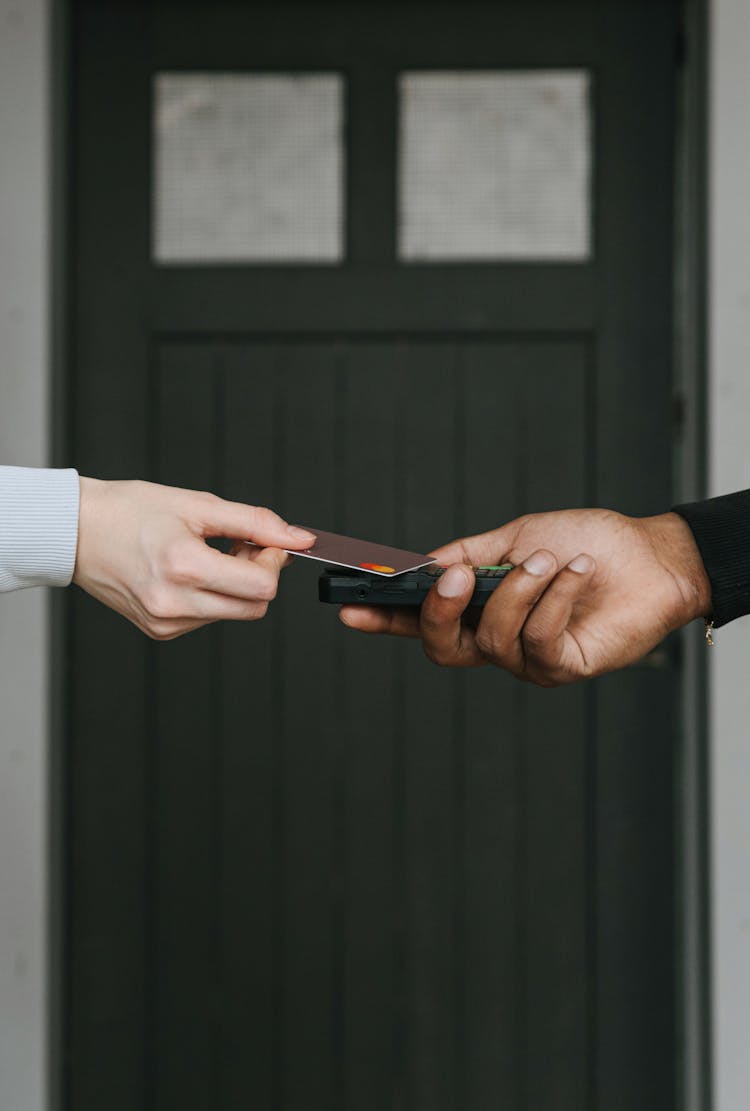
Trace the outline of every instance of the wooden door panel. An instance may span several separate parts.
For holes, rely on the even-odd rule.
[[[663,509],[671,490],[672,140],[677,4],[520,3],[425,5],[80,3],[73,5],[72,58],[71,463],[101,477],[143,476],[272,506],[293,520],[422,548],[533,510],[604,502],[636,514]],[[68,833],[67,1099],[72,1111],[191,1108],[533,1109],[537,1111],[667,1111],[674,1107],[674,769],[679,661],[669,647],[654,665],[565,691],[531,690],[490,669],[455,675],[430,667],[415,644],[354,636],[316,598],[316,567],[297,560],[264,623],[212,627],[169,645],[152,645],[85,597],[70,602],[65,786]],[[401,265],[396,258],[396,81],[404,69],[572,68],[593,73],[593,256],[582,264]],[[153,77],[157,71],[203,69],[242,72],[334,69],[347,81],[347,256],[342,266],[155,266],[150,259]]]
[[[493,1091],[565,1094],[565,1107],[581,1099],[585,1080],[587,993],[585,890],[585,694],[580,690],[551,694],[522,689],[498,673],[447,674],[430,667],[415,644],[374,641],[346,632],[314,596],[318,567],[301,562],[284,574],[280,596],[263,625],[210,629],[156,652],[157,746],[153,800],[157,1091],[167,1107],[220,1085],[228,1101],[281,1095],[285,1107],[330,1106],[342,1088],[357,1094],[358,1106],[381,1106],[399,1091],[410,1108],[449,1107],[455,1095],[480,1108]],[[253,343],[198,347],[166,341],[157,349],[159,477],[281,507],[290,518],[323,525],[427,547],[467,529],[488,528],[542,497],[547,506],[583,501],[587,444],[587,347],[583,341],[438,343],[403,339],[385,342]],[[544,1075],[523,1060],[527,1039],[545,1056]],[[253,1053],[237,1049],[239,1028],[253,1034]]]

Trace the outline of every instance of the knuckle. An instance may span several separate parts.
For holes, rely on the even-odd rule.
[[[173,612],[174,605],[170,593],[162,583],[156,583],[146,587],[141,596],[141,603],[149,619],[149,625],[171,618],[176,615]]]
[[[264,506],[260,506],[253,509],[255,525],[274,535],[285,523],[284,519],[272,509]]]
[[[419,616],[420,629],[426,644],[435,639],[441,628],[441,623],[435,618],[428,598],[422,606],[422,611]]]
[[[184,550],[182,546],[178,545],[168,550],[164,556],[162,570],[167,580],[178,585],[192,585],[196,578],[195,567],[189,553]]]
[[[529,681],[540,688],[549,689],[555,688],[561,685],[561,681],[552,677],[551,675],[539,674],[529,676]]]
[[[278,591],[278,579],[270,574],[265,576],[259,581],[256,593],[259,599],[261,599],[265,602],[269,602],[275,599]]]
[[[428,641],[423,641],[423,650],[425,655],[430,662],[436,666],[441,667],[449,666],[451,661],[449,653]]]
[[[531,622],[525,628],[523,634],[523,640],[525,649],[532,654],[542,654],[549,642],[549,630],[545,625],[539,622]]]
[[[203,517],[211,517],[215,514],[217,507],[223,500],[217,495],[210,491],[202,490],[200,491],[191,491],[189,494],[189,500],[186,504],[186,510],[192,514],[199,520]]]
[[[476,633],[475,638],[476,644],[481,654],[490,658],[501,658],[501,652],[500,646],[492,628],[484,628],[480,626]]]
[[[158,642],[163,642],[172,639],[175,635],[172,623],[165,620],[152,619],[145,625],[144,630],[149,638]]]
[[[256,528],[259,526],[263,527],[276,520],[276,514],[269,508],[265,506],[253,506],[247,506],[248,511]]]

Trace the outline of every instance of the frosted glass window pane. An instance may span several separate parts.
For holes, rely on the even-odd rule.
[[[546,259],[583,260],[590,256],[590,197],[591,129],[589,99],[589,75],[584,71],[526,71],[518,72],[452,72],[406,73],[400,76],[399,257],[405,261]]]
[[[343,257],[342,176],[342,79],[336,74],[249,74],[161,73],[155,79],[154,257],[160,263],[289,262],[337,262]]]

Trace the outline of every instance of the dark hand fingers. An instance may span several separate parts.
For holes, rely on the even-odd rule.
[[[459,574],[466,582],[458,585],[464,587],[458,597],[448,598],[437,596],[437,586],[432,589],[420,610],[415,607],[371,607],[360,605],[347,605],[342,607],[339,615],[343,623],[352,628],[369,633],[387,634],[413,638],[423,638],[426,628],[431,644],[439,643],[446,619],[452,622],[454,612],[458,621],[471,594],[468,585],[473,579],[467,569],[460,569]],[[439,582],[445,585],[445,575]]]
[[[545,550],[537,550],[505,577],[486,604],[476,635],[477,646],[485,657],[519,677],[525,677],[526,665],[521,638],[521,632],[531,612],[557,571],[557,563],[553,554]]]
[[[478,666],[486,662],[476,646],[474,633],[462,623],[462,617],[474,590],[475,578],[471,568],[463,564],[455,564],[447,569],[432,589],[422,605],[420,625],[425,653],[431,661],[442,666]]]
[[[420,638],[419,613],[416,607],[391,608],[387,607],[371,607],[359,605],[344,605],[339,612],[340,620],[349,627],[368,633],[376,633],[415,638]]]
[[[432,552],[440,564],[445,565],[464,563],[474,566],[491,565],[498,563],[513,548],[520,526],[516,520],[495,530],[456,540]]]
[[[470,607],[465,610],[462,619],[462,624],[467,628],[474,632],[476,632],[482,616],[482,607]]]
[[[412,638],[428,638],[424,649],[431,658],[457,666],[474,666],[485,662],[474,648],[472,630],[479,618],[471,611],[464,612],[464,608],[471,595],[472,576],[463,567],[458,574],[466,577],[466,582],[460,585],[465,588],[452,598],[438,595],[436,585],[419,611],[414,607],[391,608],[348,605],[340,609],[340,619],[348,626],[369,633],[387,634]],[[443,649],[447,647],[451,648],[443,660]]]
[[[543,685],[569,682],[590,675],[590,667],[577,640],[567,629],[576,602],[585,595],[595,571],[595,563],[591,556],[581,554],[576,557],[561,571],[557,574],[529,615],[521,634],[528,678]]]

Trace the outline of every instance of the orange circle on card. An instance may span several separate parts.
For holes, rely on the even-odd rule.
[[[359,566],[364,569],[376,572],[390,574],[396,572],[394,567],[372,563],[361,563]]]

